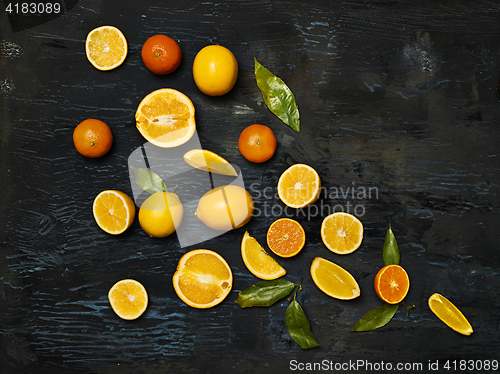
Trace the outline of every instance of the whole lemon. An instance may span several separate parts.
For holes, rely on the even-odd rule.
[[[138,216],[139,222],[143,230],[151,237],[165,237],[173,233],[180,224],[183,217],[183,206],[176,194],[167,192],[156,192],[146,199],[140,207]]]
[[[227,185],[213,189],[202,196],[198,204],[196,215],[204,224],[213,229],[226,231],[241,227],[249,221],[254,211],[253,200],[249,192],[241,187],[233,185]]]
[[[200,50],[196,56],[193,65],[193,77],[198,88],[204,93],[211,96],[217,96],[224,95],[232,89],[237,79],[238,73],[238,63],[233,53],[228,49],[219,45],[209,45]]]

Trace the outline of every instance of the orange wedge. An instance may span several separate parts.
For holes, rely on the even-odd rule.
[[[205,249],[197,249],[184,254],[179,261],[176,271],[173,276],[173,285],[176,293],[181,300],[191,307],[203,309],[212,307],[222,302],[230,292],[232,288],[233,278],[232,272],[228,264],[222,256],[213,251]]]
[[[193,167],[201,170],[218,174],[233,176],[237,176],[237,173],[234,167],[227,161],[222,157],[213,152],[207,150],[201,149],[194,149],[185,153],[183,157],[186,163]]]
[[[86,55],[91,64],[99,70],[106,71],[113,69],[121,65],[124,61],[128,52],[128,46],[126,38],[120,30],[112,26],[101,26],[91,31],[86,38]]]
[[[140,103],[136,112],[136,126],[140,133],[151,143],[157,146],[166,148],[179,146],[187,142],[193,135],[196,129],[195,116],[195,110],[192,101],[184,94],[174,89],[165,88],[154,91],[146,96]]]
[[[288,206],[292,208],[301,208],[306,207],[314,203],[318,199],[321,188],[321,182],[318,173],[310,166],[303,164],[297,164],[293,165],[283,172],[279,179],[277,188],[280,199]]]
[[[391,304],[397,304],[403,301],[407,294],[408,293],[410,284],[407,272],[400,266],[396,264],[391,264],[383,267],[377,274],[374,281],[374,287],[377,294],[384,302]]]
[[[344,300],[354,299],[360,295],[360,289],[358,284],[352,275],[340,266],[335,264],[332,262],[320,257],[316,257],[313,261],[310,268],[311,275],[314,282],[319,289],[331,297]]]
[[[299,253],[305,244],[305,232],[300,223],[292,219],[286,218],[282,218],[273,222],[269,228],[267,234],[267,243],[272,252],[281,257],[288,258],[294,256]]]
[[[108,291],[108,298],[113,309],[118,316],[123,319],[130,320],[136,319],[143,314],[147,307],[148,303],[148,296],[146,290],[142,284],[135,280],[130,279],[126,279],[118,282]]]
[[[122,233],[128,229],[132,224],[135,217],[135,205],[132,199],[123,192],[114,190],[107,190],[98,194],[93,203],[93,214],[97,224],[101,229],[110,234],[117,235]]]
[[[260,279],[269,280],[276,279],[286,274],[286,270],[277,263],[262,247],[255,238],[251,237],[248,232],[245,232],[241,245],[241,252],[244,263],[250,272]]]
[[[459,309],[456,306],[443,296],[437,293],[435,293],[429,298],[428,303],[429,307],[434,314],[442,321],[448,326],[455,331],[461,334],[466,335],[471,335],[473,331],[472,327],[469,322]]]
[[[363,237],[363,225],[356,217],[350,214],[341,212],[336,212],[324,218],[321,227],[321,236],[324,244],[329,250],[337,254],[348,254],[354,252],[361,244]]]

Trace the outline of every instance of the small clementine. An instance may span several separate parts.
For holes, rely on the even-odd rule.
[[[375,291],[380,298],[387,303],[392,304],[398,304],[405,298],[409,290],[410,283],[407,272],[400,266],[396,264],[391,264],[383,267],[376,275],[374,283]]]
[[[111,130],[107,124],[102,121],[95,119],[87,119],[80,123],[75,129],[73,133],[73,139],[75,147],[81,155],[91,158],[97,158],[106,154],[111,148],[113,141],[113,136]]]
[[[273,155],[276,149],[277,141],[273,132],[269,127],[258,124],[254,124],[244,129],[240,135],[238,145],[241,154],[249,161],[257,163],[261,163],[270,159]]]
[[[170,74],[177,69],[181,62],[182,55],[181,48],[175,40],[165,35],[159,34],[147,39],[142,48],[141,56],[146,67],[153,73],[160,75]]]

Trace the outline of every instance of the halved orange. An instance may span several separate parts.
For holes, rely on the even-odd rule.
[[[135,205],[132,199],[123,192],[115,190],[105,190],[98,194],[94,200],[93,205],[93,214],[97,224],[101,229],[110,234],[117,235],[122,233],[128,229],[132,224],[135,218]]]
[[[191,307],[203,309],[212,307],[222,302],[230,292],[232,288],[233,278],[232,272],[228,264],[222,256],[212,250],[204,249],[197,249],[188,252],[181,257],[178,264],[177,269],[173,276],[173,285],[176,293],[181,300]]]
[[[91,64],[99,70],[105,71],[113,69],[121,65],[124,61],[128,52],[128,46],[126,38],[120,30],[113,26],[102,26],[92,30],[87,36],[85,45],[86,49],[86,55]]]
[[[195,168],[205,171],[224,175],[237,176],[237,173],[233,165],[217,154],[211,151],[203,149],[194,149],[185,153],[183,157],[186,163]]]
[[[148,303],[148,296],[146,290],[142,284],[135,280],[131,279],[125,279],[114,284],[107,294],[112,308],[119,317],[123,319],[130,320],[136,319],[143,314],[147,307]]]
[[[320,257],[316,257],[311,264],[310,271],[313,281],[319,289],[331,297],[343,300],[350,300],[360,296],[360,288],[354,277],[347,271],[340,266],[330,261]]]
[[[258,242],[256,239],[250,236],[248,232],[245,232],[241,245],[241,252],[243,261],[250,272],[260,279],[269,280],[274,280],[286,274],[286,270],[281,266],[277,262],[274,258],[270,256]]]
[[[374,283],[375,291],[380,298],[387,303],[392,304],[397,304],[403,301],[407,294],[410,286],[408,274],[401,266],[394,264],[383,266],[376,275]]]
[[[354,252],[361,244],[363,237],[363,226],[359,219],[349,213],[337,212],[325,217],[321,226],[321,236],[324,244],[329,250],[337,254],[348,254]]]
[[[466,335],[471,335],[473,331],[472,327],[469,322],[459,309],[450,301],[442,295],[435,293],[429,298],[428,303],[429,307],[434,314],[442,321],[448,326],[455,331],[461,334]]]
[[[294,256],[299,253],[305,244],[305,232],[300,223],[295,220],[288,218],[282,218],[273,222],[269,228],[267,234],[267,243],[272,252],[281,257],[287,258]]]
[[[195,114],[195,109],[191,100],[184,94],[174,89],[164,88],[152,92],[145,97],[140,103],[136,112],[136,126],[140,133],[151,143],[157,146],[166,148],[179,146],[187,142],[193,135],[196,129]]]
[[[306,207],[312,204],[318,199],[321,188],[321,182],[318,173],[310,166],[303,164],[297,164],[293,165],[283,172],[279,179],[277,188],[280,199],[288,206],[292,208],[301,208]]]

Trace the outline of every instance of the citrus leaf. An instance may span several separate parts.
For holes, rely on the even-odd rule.
[[[310,329],[310,325],[304,312],[302,308],[296,300],[293,300],[287,309],[285,316],[285,321],[289,332],[291,336],[299,345],[302,349],[306,349],[313,348],[319,346]]]
[[[165,184],[161,178],[155,173],[149,169],[130,167],[134,171],[135,177],[135,181],[138,186],[147,192],[151,194],[162,191],[165,192],[169,192]]]
[[[381,327],[387,324],[393,317],[398,310],[399,304],[385,304],[375,308],[364,315],[352,329],[351,331],[370,331]]]
[[[399,265],[400,261],[400,254],[397,242],[395,237],[391,229],[391,225],[389,224],[384,243],[383,248],[383,257],[385,265],[389,265],[394,264]]]
[[[264,281],[251,286],[240,292],[238,298],[235,302],[239,304],[243,308],[257,306],[262,306],[266,307],[271,305],[288,295],[292,291],[295,286],[295,284],[289,281],[281,279],[270,281]]]
[[[264,101],[271,112],[279,118],[286,124],[299,133],[300,129],[299,112],[296,103],[295,96],[287,85],[278,77],[277,77],[264,67],[254,58],[255,62],[255,75],[258,86],[262,94]]]

